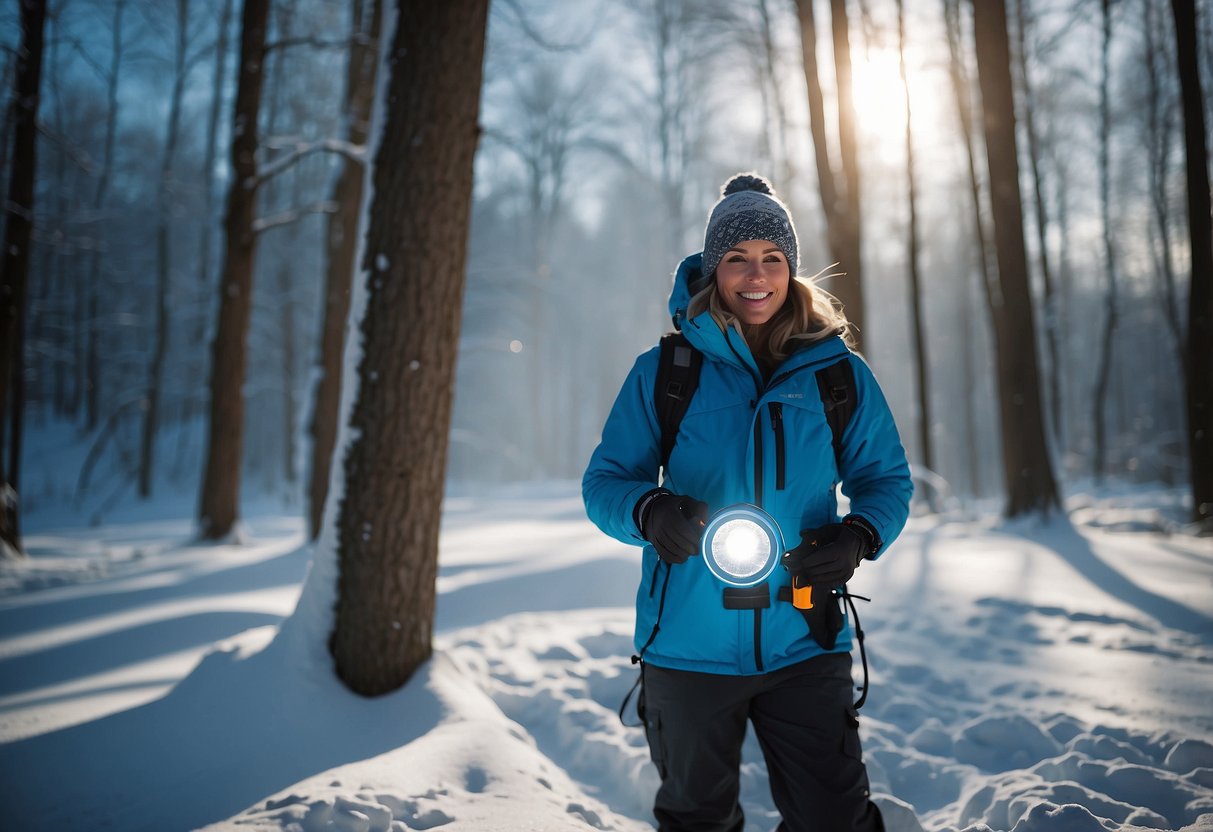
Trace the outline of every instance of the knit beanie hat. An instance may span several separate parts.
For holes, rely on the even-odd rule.
[[[722,197],[713,208],[707,222],[702,260],[702,274],[705,279],[710,277],[727,251],[739,243],[752,240],[770,240],[786,255],[792,276],[796,276],[798,260],[798,238],[788,210],[775,194],[772,185],[763,177],[752,174],[736,174],[722,187]]]

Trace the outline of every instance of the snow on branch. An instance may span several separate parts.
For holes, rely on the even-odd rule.
[[[320,213],[324,214],[337,212],[340,207],[337,202],[330,200],[322,200],[309,205],[297,208],[292,208],[270,216],[258,219],[253,222],[252,228],[255,233],[261,233],[277,227],[289,224],[298,220],[306,215]]]
[[[253,183],[258,186],[287,170],[302,159],[317,152],[326,152],[337,153],[358,164],[364,164],[366,159],[366,147],[340,139],[330,138],[312,142],[300,142],[289,152],[268,162],[259,168]]]

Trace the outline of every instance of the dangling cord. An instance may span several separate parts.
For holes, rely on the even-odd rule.
[[[629,725],[624,718],[624,712],[633,695],[641,684],[643,680],[644,668],[643,656],[658,634],[665,603],[670,575],[670,565],[666,563],[666,570],[663,582],[656,621],[650,635],[638,654],[631,657],[631,664],[640,664],[640,673],[622,702],[619,711],[620,723],[626,727],[642,727],[645,716],[643,710],[643,692],[638,703],[637,711],[642,723],[635,725]]]
[[[866,701],[869,685],[869,671],[864,642],[865,637],[853,599],[857,599],[870,602],[871,598],[852,594],[843,587],[842,597],[849,608],[854,620],[854,629],[860,652],[863,675],[863,682],[860,689],[861,693],[857,701],[853,704],[853,708],[858,711]]]

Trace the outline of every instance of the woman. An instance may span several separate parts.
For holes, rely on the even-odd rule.
[[[644,547],[634,643],[642,655],[645,734],[662,781],[653,808],[661,830],[741,830],[744,822],[739,802],[739,766],[747,719],[752,723],[766,760],[772,797],[784,820],[780,830],[883,830],[880,813],[871,801],[852,698],[850,625],[827,589],[843,586],[862,560],[875,560],[900,532],[907,517],[912,486],[903,448],[886,402],[868,366],[847,348],[848,322],[825,292],[796,278],[799,242],[787,209],[763,178],[740,174],[727,183],[707,222],[703,252],[684,259],[676,274],[669,306],[675,325],[704,357],[698,381],[658,487],[661,437],[654,392],[660,348],[640,355],[617,398],[582,482],[587,514],[607,535]],[[709,512],[739,502],[758,504],[775,518],[793,548],[760,591],[744,604],[733,603],[698,555],[700,534]],[[816,381],[817,370],[848,361],[854,374],[855,404],[836,451]],[[790,602],[792,579],[814,586],[814,612],[804,613]],[[850,500],[850,514],[840,519],[834,490],[838,482]]]

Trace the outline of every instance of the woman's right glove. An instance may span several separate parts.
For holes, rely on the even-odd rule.
[[[680,564],[699,552],[700,541],[708,516],[708,504],[691,497],[675,494],[665,489],[654,489],[641,497],[635,507],[635,519],[643,537],[653,545],[660,558],[668,564]]]

